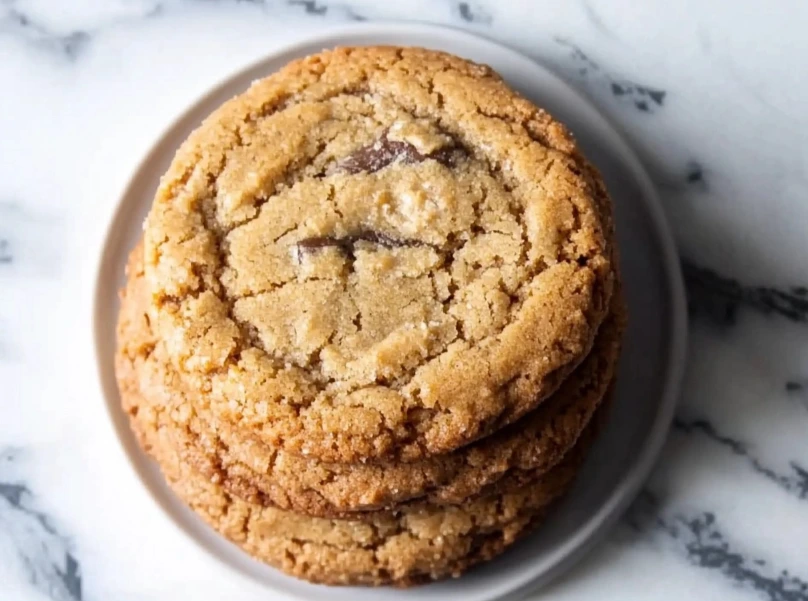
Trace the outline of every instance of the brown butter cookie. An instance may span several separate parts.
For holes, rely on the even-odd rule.
[[[602,187],[563,126],[509,88],[491,69],[436,51],[394,48],[350,48],[334,50],[294,62],[223,105],[181,146],[158,191],[145,228],[146,270],[151,290],[151,314],[170,361],[215,422],[236,424],[270,447],[329,461],[415,460],[453,450],[510,423],[542,402],[587,352],[607,309],[612,287],[610,219],[597,206]]]

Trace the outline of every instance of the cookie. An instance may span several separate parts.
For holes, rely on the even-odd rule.
[[[413,461],[453,451],[510,423],[542,403],[586,354],[607,311],[612,288],[611,239],[598,196],[602,188],[565,127],[510,89],[490,68],[427,49],[340,48],[300,60],[255,84],[212,114],[182,145],[159,187],[145,227],[145,267],[150,289],[150,316],[173,366],[215,421],[239,425],[268,447],[330,462]]]
[[[344,516],[351,512],[376,510],[423,497],[433,504],[459,504],[476,495],[487,493],[501,482],[525,481],[554,467],[571,448],[597,408],[615,374],[623,323],[623,308],[619,290],[613,295],[611,313],[599,330],[592,352],[551,398],[531,414],[493,435],[455,452],[410,463],[358,464],[331,464],[270,449],[227,423],[215,422],[200,404],[189,400],[189,392],[165,356],[164,348],[153,332],[147,314],[148,292],[143,273],[141,245],[130,254],[118,330],[119,348],[115,363],[124,402],[134,395],[147,398],[136,403],[141,409],[158,406],[168,414],[164,427],[183,460],[234,495],[257,504],[271,505],[316,516]]]
[[[145,409],[130,412],[134,428],[159,464],[169,484],[178,497],[211,526],[252,556],[291,575],[319,583],[406,586],[459,575],[470,567],[498,555],[539,522],[556,499],[569,489],[591,439],[589,430],[560,464],[528,485],[515,484],[499,493],[478,498],[461,506],[436,506],[423,502],[409,505],[401,510],[374,513],[368,520],[350,520],[317,518],[246,502],[233,496],[183,461],[163,427],[166,414]],[[137,407],[137,398],[131,398],[130,408]]]

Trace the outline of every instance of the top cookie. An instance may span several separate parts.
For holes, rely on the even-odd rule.
[[[599,185],[564,127],[512,90],[490,69],[443,53],[403,48],[342,48],[296,61],[221,106],[183,144],[161,183],[145,227],[145,270],[152,292],[151,311],[172,363],[214,415],[248,429],[271,446],[326,460],[349,462],[380,458],[408,461],[453,450],[514,420],[546,398],[588,350],[607,308],[612,285],[610,240],[596,198]]]

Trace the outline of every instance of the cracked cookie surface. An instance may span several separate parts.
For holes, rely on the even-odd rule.
[[[297,577],[320,583],[406,586],[458,575],[469,568],[498,555],[542,520],[551,504],[570,488],[594,434],[595,424],[590,424],[576,445],[558,466],[527,484],[516,482],[496,493],[479,497],[461,506],[435,506],[427,502],[413,503],[399,510],[375,513],[363,520],[317,518],[247,502],[236,497],[186,463],[176,449],[166,427],[167,413],[151,411],[144,399],[133,392],[126,400],[134,429],[138,434],[141,444],[158,463],[172,490],[209,525],[257,559]]]
[[[508,88],[491,69],[431,50],[392,48],[346,48],[307,57],[256,83],[212,114],[180,148],[157,193],[145,229],[145,269],[151,290],[150,313],[169,360],[214,420],[239,425],[269,447],[333,462],[396,460],[409,462],[455,450],[515,420],[543,401],[587,352],[607,310],[612,287],[611,240],[596,198],[602,186],[562,125]]]
[[[148,292],[143,273],[141,245],[132,250],[127,268],[128,282],[121,295],[122,307],[119,319],[116,370],[125,404],[141,411],[164,412],[163,427],[179,455],[196,470],[219,484],[231,494],[254,503],[275,506],[317,516],[344,516],[351,512],[376,510],[422,497],[434,504],[458,504],[506,483],[530,480],[554,467],[571,448],[601,402],[615,375],[623,324],[623,306],[618,288],[613,295],[611,312],[599,330],[592,351],[552,397],[531,414],[491,436],[452,453],[408,463],[335,464],[302,457],[280,450],[273,450],[227,423],[217,422],[193,397],[167,358],[162,344],[153,331],[147,314]],[[133,396],[140,398],[135,403],[125,400]]]

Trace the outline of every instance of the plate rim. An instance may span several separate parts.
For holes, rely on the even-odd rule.
[[[593,514],[554,551],[555,560],[549,568],[538,572],[526,566],[517,582],[505,590],[494,591],[490,601],[519,597],[555,579],[570,568],[604,538],[637,495],[660,456],[681,392],[685,366],[688,331],[685,289],[676,243],[659,195],[647,170],[628,141],[622,128],[608,119],[589,98],[542,62],[483,34],[455,27],[415,21],[374,21],[337,25],[306,34],[294,42],[283,44],[216,81],[166,124],[134,167],[111,205],[107,218],[103,220],[101,242],[93,260],[93,285],[91,309],[91,331],[96,380],[108,420],[132,473],[140,483],[163,519],[185,539],[232,573],[247,581],[292,599],[302,599],[296,593],[281,589],[234,565],[204,545],[173,516],[172,512],[151,488],[151,484],[131,453],[139,452],[125,436],[109,394],[111,388],[118,397],[113,375],[104,366],[102,337],[109,324],[102,323],[100,306],[109,298],[104,289],[111,270],[108,259],[115,242],[115,233],[124,225],[126,201],[149,165],[175,129],[202,105],[263,64],[283,56],[304,55],[317,43],[326,48],[349,44],[352,37],[372,35],[405,36],[417,39],[419,35],[446,37],[448,41],[485,46],[500,53],[505,53],[533,69],[542,71],[557,84],[579,99],[613,136],[622,159],[626,162],[642,193],[643,205],[653,223],[669,290],[671,335],[667,345],[669,359],[655,418],[637,458]]]

